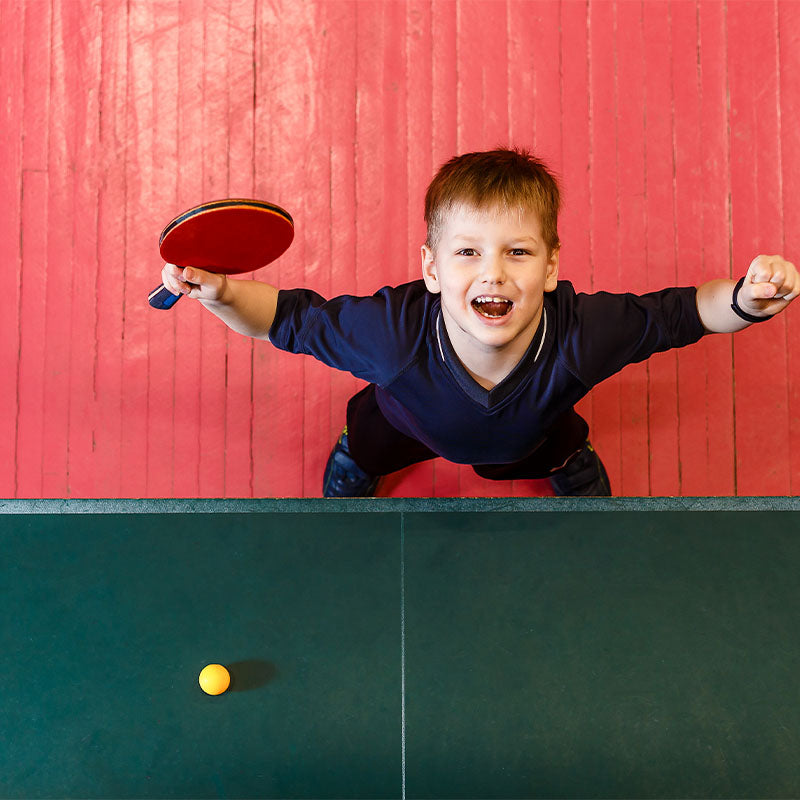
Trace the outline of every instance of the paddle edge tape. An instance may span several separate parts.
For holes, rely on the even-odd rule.
[[[235,198],[227,198],[203,203],[184,212],[167,224],[161,233],[159,240],[159,247],[163,242],[164,238],[175,228],[191,218],[222,208],[230,208],[237,207],[257,209],[272,213],[285,219],[294,228],[294,222],[288,211],[274,204],[259,200]]]

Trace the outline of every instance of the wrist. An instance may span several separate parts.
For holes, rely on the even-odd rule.
[[[738,317],[750,323],[758,323],[766,321],[771,317],[768,316],[756,316],[749,313],[741,308],[738,303],[738,294],[744,283],[746,276],[743,276],[736,284],[733,290],[731,308]]]

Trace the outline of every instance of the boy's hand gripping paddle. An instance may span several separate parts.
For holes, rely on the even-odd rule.
[[[276,205],[262,201],[246,199],[224,199],[201,204],[188,210],[171,221],[162,231],[159,241],[160,254],[164,261],[181,267],[193,266],[220,274],[235,274],[249,272],[272,262],[286,251],[294,237],[293,219],[288,212]],[[159,309],[170,309],[182,295],[173,295],[162,284],[148,295],[149,305]]]

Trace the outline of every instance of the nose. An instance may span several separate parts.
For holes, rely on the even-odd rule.
[[[487,254],[483,263],[483,273],[482,278],[486,283],[501,284],[505,282],[505,264],[501,253],[495,254]]]

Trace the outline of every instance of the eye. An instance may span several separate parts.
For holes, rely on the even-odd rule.
[[[511,256],[521,256],[530,255],[530,251],[523,248],[515,248],[510,251]]]
[[[457,255],[469,257],[477,255],[477,251],[472,248],[464,248],[458,251],[457,250]]]

